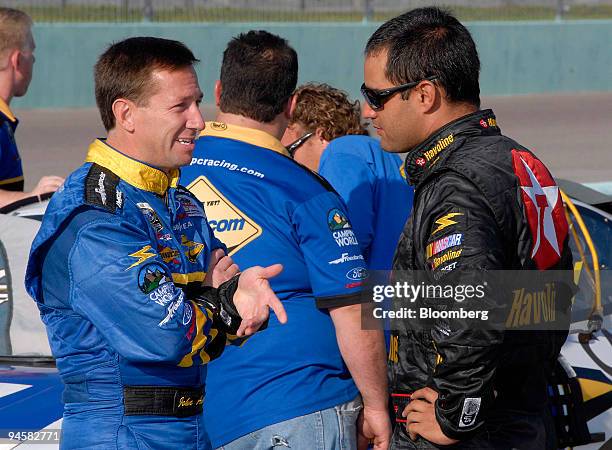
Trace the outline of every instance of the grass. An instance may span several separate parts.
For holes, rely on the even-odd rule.
[[[326,22],[362,22],[363,12],[347,11],[310,11],[267,9],[203,8],[199,7],[188,10],[181,8],[156,9],[149,20],[156,22]],[[36,22],[140,22],[146,19],[141,9],[131,9],[114,6],[99,6],[69,5],[63,8],[58,6],[37,6],[23,7],[22,9],[30,14]],[[555,9],[541,6],[507,6],[503,7],[456,7],[452,9],[462,21],[511,20],[554,20],[556,15]],[[612,19],[612,5],[599,5],[593,6],[577,5],[571,7],[565,14],[564,18],[568,20],[583,19]],[[371,20],[377,22],[383,21],[395,16],[403,11],[385,11],[372,14]]]

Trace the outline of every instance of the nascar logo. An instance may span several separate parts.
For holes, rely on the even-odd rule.
[[[426,250],[426,260],[437,254],[451,247],[457,246],[461,245],[462,241],[462,233],[456,233],[437,240],[427,245]]]

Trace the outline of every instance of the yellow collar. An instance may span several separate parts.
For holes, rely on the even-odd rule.
[[[9,107],[7,103],[1,98],[0,99],[0,112],[6,116],[11,122],[15,122],[17,120],[16,119]]]
[[[169,175],[160,170],[140,162],[122,154],[105,143],[105,140],[100,139],[96,139],[89,147],[85,162],[90,162],[95,163],[111,171],[128,183],[137,188],[155,193],[160,195],[164,195],[169,187],[175,187],[177,186],[180,173],[178,169],[172,170]]]
[[[206,122],[206,128],[201,132],[200,136],[211,136],[231,139],[240,141],[271,150],[289,157],[289,155],[285,147],[273,136],[261,130],[233,125],[220,122]]]

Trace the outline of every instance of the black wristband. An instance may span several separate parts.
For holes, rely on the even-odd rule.
[[[233,296],[237,289],[239,276],[237,275],[231,279],[220,285],[219,288],[207,287],[203,287],[199,294],[192,300],[197,304],[211,310],[213,314],[213,320],[216,326],[228,334],[235,335],[239,328],[242,320],[233,302]]]

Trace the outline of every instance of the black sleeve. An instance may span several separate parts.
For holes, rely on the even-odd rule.
[[[483,279],[482,274],[489,270],[500,269],[504,267],[504,257],[502,237],[492,212],[481,193],[474,184],[460,175],[451,172],[445,174],[434,181],[435,185],[423,194],[425,210],[421,217],[422,225],[417,231],[418,242],[415,248],[419,265],[424,268],[432,283],[449,283],[478,284]],[[436,321],[430,332],[437,356],[431,387],[439,393],[435,409],[437,419],[444,434],[453,439],[466,439],[482,426],[494,398],[493,385],[500,347],[504,337],[503,332],[498,329],[476,329],[458,321]],[[500,299],[490,298],[498,293],[487,292],[483,308],[493,308]]]

